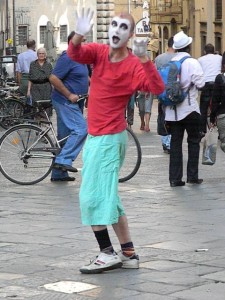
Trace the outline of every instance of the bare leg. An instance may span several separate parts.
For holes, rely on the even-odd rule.
[[[144,116],[145,115],[140,115],[141,123],[140,130],[144,130],[145,125]]]
[[[145,131],[148,131],[146,132],[150,131],[149,122],[150,124],[150,118],[151,114],[149,113],[145,113]]]
[[[124,244],[130,242],[131,242],[131,238],[128,226],[127,218],[125,215],[120,217],[118,222],[117,224],[113,224],[112,226],[117,236],[120,243],[120,244]]]
[[[99,231],[103,230],[107,228],[107,226],[103,225],[94,225],[96,226],[91,226],[93,231]]]
[[[113,224],[112,226],[117,236],[120,243],[120,244],[124,244],[131,241],[131,238],[128,226],[127,217],[124,215],[119,218],[119,220],[117,224]],[[97,226],[92,226],[92,230],[95,231],[99,231],[103,230],[108,227],[107,226],[101,225],[95,225]]]

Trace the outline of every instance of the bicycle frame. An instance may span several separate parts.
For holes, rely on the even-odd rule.
[[[40,134],[37,140],[28,148],[24,147],[26,150],[24,154],[21,158],[21,159],[25,159],[32,156],[32,158],[41,158],[39,157],[45,158],[45,156],[36,154],[32,154],[31,156],[30,152],[32,152],[32,148],[34,148],[38,143],[42,139],[51,132],[51,133],[53,137],[53,141],[52,142],[57,146],[55,147],[47,147],[35,148],[34,151],[36,152],[39,150],[53,153],[54,154],[50,156],[46,156],[46,158],[54,158],[56,154],[58,154],[61,148],[61,143],[69,138],[69,135],[59,140],[58,140],[52,123],[44,107],[41,107],[40,111],[38,112],[44,112],[46,119],[47,120],[41,120],[37,123],[40,124],[45,124],[49,125],[43,130],[40,126],[33,125],[42,130],[41,131]],[[85,94],[83,95],[79,95],[79,99],[76,101],[78,102],[88,97],[88,96],[89,95]],[[36,102],[38,103],[39,102],[41,104],[42,99]]]
[[[56,154],[60,151],[62,142],[68,139],[69,135],[59,140],[58,140],[52,123],[49,118],[46,111],[44,109],[43,111],[45,114],[47,121],[43,120],[40,121],[40,124],[48,124],[48,125],[43,131],[38,125],[37,128],[39,128],[42,130],[38,138],[30,147],[26,149],[26,151],[22,157],[21,156],[22,159],[27,157],[38,158],[45,158],[49,159],[50,158],[54,158]],[[57,144],[56,145],[56,147],[47,147],[35,148],[34,150],[36,153],[39,149],[42,151],[50,152],[54,155],[42,156],[44,155],[32,154],[28,153],[34,151],[32,150],[38,143],[40,141],[46,136],[50,131],[53,137],[53,143]]]

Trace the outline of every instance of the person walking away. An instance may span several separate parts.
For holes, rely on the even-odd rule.
[[[174,44],[173,37],[170,37],[168,40],[168,47],[167,52],[163,53],[159,55],[155,58],[155,64],[158,70],[161,67],[166,64],[177,54],[173,48],[173,42]],[[164,153],[170,154],[170,148],[171,136],[169,133],[168,135],[162,136],[161,137],[161,141]],[[158,106],[158,113],[165,110],[165,109],[159,101]]]
[[[169,126],[171,134],[170,161],[169,166],[169,178],[171,187],[181,186],[185,186],[185,181],[182,181],[183,173],[183,160],[182,145],[185,130],[187,133],[188,151],[187,174],[187,183],[192,184],[200,184],[204,181],[199,178],[198,170],[200,146],[200,123],[201,119],[199,105],[197,101],[198,93],[198,89],[204,87],[204,77],[202,68],[198,61],[190,56],[190,48],[192,42],[192,38],[187,36],[182,30],[174,36],[174,41],[173,48],[178,52],[176,56],[171,59],[177,61],[188,55],[189,57],[181,64],[181,80],[180,80],[182,87],[186,92],[189,88],[188,94],[182,103],[178,104],[175,109],[169,106],[166,106],[165,113],[165,119]]]
[[[77,102],[79,99],[79,95],[87,94],[89,85],[89,74],[87,66],[71,60],[68,56],[65,50],[58,59],[50,77],[50,81],[54,87],[52,93],[52,103],[57,115],[57,131],[58,139],[62,139],[67,136],[69,136],[62,148],[61,152],[56,157],[51,176],[51,181],[55,182],[62,181],[74,181],[76,177],[69,176],[67,172],[77,172],[76,168],[72,167],[73,162],[81,151],[84,142],[87,135],[87,125],[82,113],[84,105],[84,100]],[[68,43],[75,34],[73,30],[68,37]]]
[[[212,95],[212,106],[211,110],[210,119],[211,126],[216,126],[217,124],[219,134],[220,144],[222,151],[225,152],[225,74],[225,51],[222,56],[221,73],[216,76]]]
[[[214,47],[213,45],[209,43],[204,48],[204,52],[205,54],[199,58],[198,59],[199,62],[203,70],[204,76],[205,85],[201,90],[200,101],[201,123],[201,136],[204,137],[207,131],[207,125],[208,111],[212,97],[214,82],[216,77],[221,71],[222,56],[218,54],[215,54]]]
[[[134,112],[136,93],[134,93],[131,97],[129,101],[126,109],[126,113],[127,127],[130,129],[132,129],[132,127],[134,120]]]
[[[93,63],[93,72],[90,85],[88,111],[88,134],[83,151],[82,181],[80,191],[80,203],[82,223],[91,226],[100,248],[100,254],[89,264],[81,267],[80,272],[85,273],[98,273],[117,268],[139,268],[139,259],[136,253],[132,242],[124,209],[118,193],[118,174],[125,155],[126,144],[128,138],[126,130],[127,125],[124,113],[130,98],[138,89],[155,94],[160,94],[164,88],[163,82],[153,63],[149,59],[147,55],[147,40],[134,40],[133,54],[127,47],[128,41],[133,35],[135,24],[133,17],[129,14],[123,13],[114,17],[109,25],[109,45],[93,43],[82,45],[81,42],[84,36],[89,33],[92,28],[93,11],[89,9],[83,9],[80,15],[77,15],[75,34],[70,43],[67,52],[70,58],[80,63]],[[122,252],[118,255],[114,250],[108,232],[107,225],[112,225],[120,243]]]
[[[143,130],[147,132],[150,132],[150,122],[151,112],[153,101],[153,94],[139,91],[136,99],[137,99],[139,111],[139,115],[141,120],[141,123],[140,130]]]
[[[33,40],[28,40],[27,43],[27,50],[24,52],[19,54],[18,57],[16,67],[17,80],[19,87],[21,96],[27,96],[28,85],[28,81],[29,73],[30,63],[36,60],[37,58],[37,54],[35,51],[36,46],[36,42]]]
[[[52,87],[50,81],[49,83],[49,78],[51,74],[52,70],[52,66],[51,63],[47,62],[46,57],[47,59],[47,54],[45,48],[39,48],[37,51],[37,60],[33,61],[30,65],[28,86],[27,97],[32,99],[32,104],[33,104],[38,100],[49,100],[51,99],[51,95]],[[46,108],[46,110],[49,116],[53,113],[51,108]]]

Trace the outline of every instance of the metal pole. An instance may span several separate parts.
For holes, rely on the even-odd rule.
[[[13,0],[13,45],[15,48],[16,44],[16,26],[15,11],[15,0]]]
[[[6,0],[6,35],[5,39],[7,40],[9,37],[9,11],[8,0]]]
[[[131,10],[130,7],[130,0],[128,0],[128,12],[129,14]]]

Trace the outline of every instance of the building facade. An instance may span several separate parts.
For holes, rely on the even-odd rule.
[[[192,49],[191,56],[198,57],[204,54],[204,47],[207,43],[211,43],[215,46],[215,50],[222,54],[225,50],[225,0],[145,0],[114,0],[116,13],[124,9],[132,13],[136,23],[136,26],[139,30],[136,34],[138,36],[140,32],[140,24],[146,16],[149,20],[149,33],[143,32],[142,36],[149,36],[150,40],[149,49],[152,53],[152,57],[158,54],[166,51],[168,38],[181,30],[193,38]],[[145,11],[146,6],[149,6],[149,15]]]
[[[225,0],[86,0],[82,2],[95,11],[93,32],[87,38],[88,40],[103,43],[108,43],[108,25],[113,15],[122,11],[127,11],[131,13],[135,19],[136,27],[135,35],[138,37],[148,37],[150,40],[148,48],[153,59],[159,53],[166,52],[168,38],[181,30],[193,37],[192,54],[195,58],[201,56],[206,43],[212,43],[217,51],[221,53],[225,50]],[[26,48],[26,41],[29,39],[35,39],[37,43],[37,47],[43,47],[47,28],[47,23],[51,21],[57,52],[60,53],[67,48],[67,36],[75,27],[75,12],[82,1],[78,0],[52,0],[48,1],[44,0],[0,0],[0,55],[6,54],[8,48],[12,49],[17,54],[23,52]],[[132,39],[129,45],[132,46]]]
[[[166,50],[167,41],[169,37],[174,35],[178,31],[182,30],[187,34],[193,38],[192,49],[191,56],[198,57],[204,54],[204,47],[207,43],[211,43],[215,46],[215,50],[222,54],[225,49],[225,31],[224,27],[225,17],[225,0],[155,0],[151,0],[150,10],[151,26],[157,31],[158,28],[159,40],[159,52],[161,53]]]
[[[67,37],[70,32],[75,29],[75,11],[79,6],[80,0],[65,0],[61,1],[55,0],[48,1],[44,0],[21,0],[17,1],[13,0],[1,0],[0,3],[1,18],[0,23],[0,52],[2,56],[9,46],[7,42],[12,40],[12,45],[15,49],[16,54],[23,52],[26,48],[26,41],[29,39],[34,39],[37,44],[37,48],[44,46],[45,37],[47,28],[47,23],[51,21],[56,46],[58,54],[67,48]],[[97,40],[97,23],[96,25],[97,16],[95,13],[93,32],[86,38],[91,41]],[[85,5],[97,12],[97,1],[91,0],[86,0]]]

